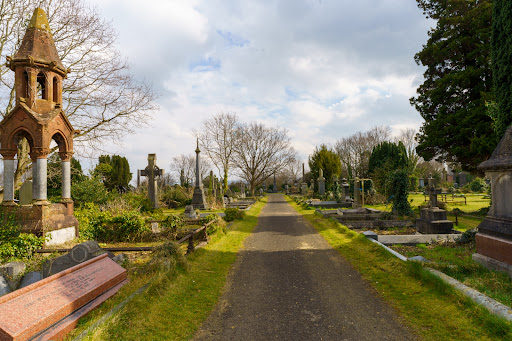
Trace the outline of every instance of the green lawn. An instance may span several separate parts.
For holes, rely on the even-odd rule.
[[[466,213],[470,213],[475,212],[483,208],[487,208],[490,204],[490,198],[485,198],[486,194],[466,194],[466,200],[467,204],[464,204],[464,198],[456,198],[452,199],[451,195],[447,195],[447,210],[450,211],[456,208],[461,210]],[[409,193],[409,200],[413,209],[417,209],[417,207],[425,203],[425,196],[421,193]],[[391,205],[380,204],[378,205],[365,205],[365,207],[373,208],[385,211],[391,211]],[[438,197],[438,201],[442,201],[440,194]],[[428,201],[428,196],[426,197],[427,201]],[[444,195],[443,198],[444,201]]]
[[[361,235],[349,229],[335,221],[324,217],[293,202],[289,199],[293,207],[307,219],[329,243],[334,248],[351,263],[351,264],[385,300],[395,307],[407,324],[424,340],[512,340],[512,325],[504,320],[492,315],[482,307],[478,306],[433,275],[424,270],[417,262],[402,262],[379,246],[371,242]]]
[[[131,274],[130,279],[131,283],[124,287],[121,292],[105,303],[81,321],[81,325],[70,337],[75,336],[135,290],[153,278],[157,278],[146,292],[136,297],[125,306],[121,312],[116,315],[84,340],[187,340],[191,338],[213,308],[222,293],[229,270],[237,258],[238,251],[257,224],[259,214],[267,199],[263,199],[251,207],[243,220],[234,222],[225,234],[217,234],[213,236],[209,244],[204,248],[198,250],[188,257],[188,270],[182,270],[175,273],[146,274],[144,264],[139,267],[139,271]]]

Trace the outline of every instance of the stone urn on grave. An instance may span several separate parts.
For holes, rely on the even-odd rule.
[[[437,206],[437,195],[441,193],[441,189],[436,189],[434,180],[431,176],[428,180],[428,186],[425,191],[429,196],[429,207],[420,209],[420,217],[416,221],[416,229],[419,233],[426,234],[448,234],[452,232],[453,226],[453,222],[447,219],[447,212]]]
[[[494,151],[490,158],[479,165],[478,169],[485,172],[487,177],[491,179],[492,205],[485,219],[478,227],[478,232],[476,235],[476,246],[477,252],[473,255],[473,259],[487,267],[508,272],[512,278],[512,127],[509,127]]]

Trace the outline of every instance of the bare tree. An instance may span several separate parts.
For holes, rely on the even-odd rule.
[[[368,174],[368,164],[369,158],[374,147],[379,144],[390,139],[391,133],[390,127],[386,126],[377,126],[366,132],[358,132],[348,137],[342,138],[336,141],[334,148],[339,157],[343,165],[347,170],[349,177],[366,177]]]
[[[285,167],[282,173],[284,175],[285,181],[292,181],[292,183],[299,181],[299,183],[301,178],[302,180],[302,166],[303,162],[297,158],[295,158],[290,160],[290,161]]]
[[[195,178],[196,154],[180,154],[180,155],[173,157],[170,167],[173,174],[173,178],[175,177],[181,180],[181,175],[183,170],[184,183],[190,186],[194,185]],[[201,179],[203,179],[209,174],[211,167],[210,163],[206,159],[201,159]]]
[[[409,172],[411,175],[414,171],[419,161],[420,157],[416,152],[416,148],[417,144],[416,137],[417,131],[412,128],[409,128],[401,130],[399,135],[395,139],[396,144],[400,141],[403,143],[407,151],[408,160],[409,164]]]
[[[64,65],[71,70],[63,84],[63,108],[71,123],[80,133],[75,135],[75,146],[84,151],[84,147],[92,147],[97,151],[107,141],[118,142],[119,138],[146,123],[156,106],[154,102],[155,96],[150,86],[135,81],[130,73],[130,67],[115,46],[117,35],[110,23],[101,18],[98,10],[87,5],[81,0],[3,0],[0,5],[0,54],[2,58],[15,54],[20,45],[33,9],[39,6],[46,11],[54,40],[60,57]],[[2,116],[8,114],[15,104],[14,75],[3,63],[0,67],[0,80],[4,86],[0,90],[0,111]],[[19,148],[18,163],[15,179],[17,185],[30,163],[28,156],[28,148],[25,141]]]
[[[237,132],[240,125],[236,113],[220,113],[202,122],[202,126],[200,131],[193,132],[199,139],[201,148],[205,151],[209,158],[217,169],[219,173],[223,175],[224,189],[227,190],[228,186],[228,176],[229,170],[233,164],[233,155],[237,141]]]
[[[262,124],[253,122],[249,124],[241,125],[239,129],[239,137],[234,154],[234,163],[237,169],[238,175],[248,183],[250,187],[251,195],[253,195],[257,186],[258,186],[275,173],[277,173],[284,169],[293,159],[296,159],[296,154],[290,144],[290,140],[285,129],[279,129],[270,127],[266,127]]]

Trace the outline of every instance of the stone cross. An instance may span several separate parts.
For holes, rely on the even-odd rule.
[[[158,176],[162,176],[164,174],[164,170],[159,168],[156,164],[156,154],[148,154],[148,165],[145,169],[140,171],[140,175],[148,177],[148,196],[152,203],[154,208],[158,208],[157,178]]]
[[[428,187],[426,188],[425,193],[429,195],[429,204],[430,208],[438,207],[437,195],[441,193],[441,189],[436,189],[434,180],[431,175],[428,181]]]

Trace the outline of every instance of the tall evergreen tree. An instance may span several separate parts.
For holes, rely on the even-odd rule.
[[[486,99],[492,98],[492,84],[490,50],[492,0],[417,0],[418,5],[427,17],[436,20],[436,27],[429,32],[429,39],[423,50],[415,55],[416,62],[427,67],[424,76],[424,83],[418,88],[416,97],[411,98],[411,103],[419,112],[425,121],[418,135],[417,153],[426,160],[436,159],[460,164],[464,170],[475,171],[478,164],[489,156],[495,147],[496,140],[492,125],[492,119],[486,113]]]
[[[369,174],[373,174],[376,169],[381,167],[388,164],[391,169],[408,169],[409,164],[407,155],[407,151],[403,143],[399,140],[398,144],[389,141],[385,141],[374,147],[369,159]]]
[[[512,1],[508,0],[494,0],[493,5],[493,14],[492,31],[491,48],[493,81],[498,110],[498,114],[495,121],[497,137],[501,138],[507,128],[512,122],[512,19]]]
[[[120,192],[124,192],[128,187],[128,185],[132,178],[132,174],[130,173],[130,169],[129,164],[126,158],[118,155],[113,155],[112,157],[108,155],[103,155],[99,157],[99,163],[95,169],[95,173],[100,176],[103,180],[105,187],[109,190],[115,189]]]
[[[308,162],[310,169],[312,175],[315,180],[319,178],[319,170],[322,169],[323,171],[323,175],[329,187],[331,186],[333,175],[339,176],[341,173],[341,163],[340,159],[334,150],[328,149],[326,145],[322,144],[319,148],[316,147],[312,155],[309,156]]]

